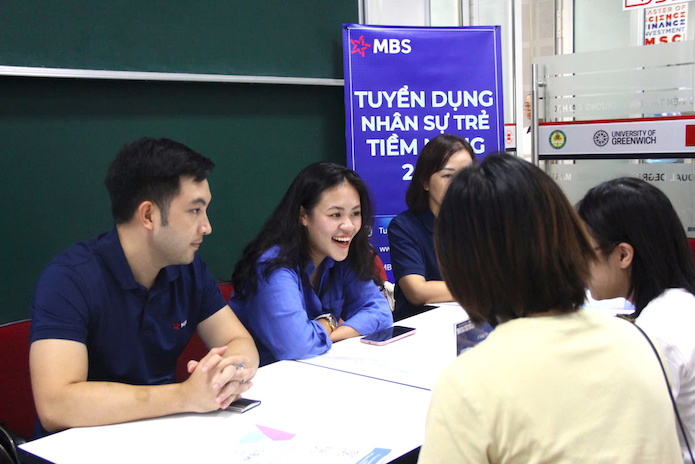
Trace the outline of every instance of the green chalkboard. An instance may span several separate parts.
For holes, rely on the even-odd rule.
[[[253,238],[296,174],[307,164],[318,161],[346,162],[345,146],[343,88],[333,86],[312,86],[118,81],[45,79],[0,77],[0,183],[2,190],[0,202],[4,216],[0,230],[1,255],[0,264],[0,323],[27,318],[37,276],[53,256],[74,243],[111,228],[110,205],[103,182],[107,167],[120,147],[125,143],[147,135],[170,138],[184,143],[212,159],[217,166],[210,179],[213,200],[209,210],[213,231],[199,250],[216,279],[228,279],[245,243]]]
[[[358,22],[358,2],[354,0],[280,0],[240,1],[198,0],[194,1],[72,0],[23,0],[3,2],[0,17],[0,65],[130,71],[323,78],[342,79],[341,24]]]
[[[121,145],[144,136],[168,137],[181,142],[211,158],[218,165],[210,180],[213,196],[210,213],[214,233],[206,239],[200,252],[216,279],[227,279],[244,245],[254,236],[297,172],[309,163],[319,161],[345,162],[343,87],[319,86],[0,77],[0,171],[1,205],[5,214],[0,231],[0,295],[0,323],[28,317],[36,278],[51,258],[68,246],[113,227],[103,179],[108,165]],[[353,0],[171,1],[87,0],[23,0],[3,3],[0,18],[0,65],[74,69],[342,79],[341,24],[358,22],[358,3]]]

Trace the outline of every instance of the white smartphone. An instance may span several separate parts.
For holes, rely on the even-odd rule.
[[[259,405],[260,405],[261,401],[244,398],[239,398],[230,404],[225,410],[239,413],[243,413]]]
[[[380,346],[388,344],[406,337],[415,334],[416,329],[402,326],[393,326],[393,327],[372,333],[361,338],[361,342],[363,343]]]

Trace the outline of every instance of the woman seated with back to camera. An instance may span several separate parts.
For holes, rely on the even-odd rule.
[[[630,322],[581,308],[584,302],[590,262],[596,258],[578,217],[556,183],[539,168],[519,158],[504,154],[488,156],[482,163],[463,169],[453,180],[442,203],[434,238],[443,277],[453,295],[476,323],[488,322],[495,328],[483,342],[463,353],[443,371],[433,390],[419,463],[455,462],[460,463],[671,463],[682,462],[667,388],[656,357],[646,340]]]
[[[255,339],[263,366],[276,360],[308,358],[326,352],[335,342],[390,327],[393,321],[388,302],[377,286],[381,283],[374,261],[375,252],[367,239],[372,225],[372,205],[367,187],[357,173],[345,167],[330,163],[317,163],[307,167],[295,178],[279,204],[258,235],[245,249],[232,275],[234,290],[229,305]]]
[[[695,439],[695,265],[683,226],[667,196],[656,187],[636,178],[620,178],[605,182],[590,190],[577,206],[578,213],[586,225],[593,246],[600,257],[592,267],[589,288],[594,299],[625,298],[634,305],[635,311],[630,317],[648,334],[657,341],[668,365],[673,395],[691,448]],[[679,429],[679,437],[686,463],[693,463],[683,435]]]
[[[441,202],[451,179],[460,169],[475,162],[474,150],[465,139],[449,134],[444,134],[434,138],[426,144],[419,155],[410,185],[406,193],[406,203],[409,209],[401,213],[390,222],[388,232],[392,270],[396,281],[394,319],[399,320],[422,312],[424,304],[453,301],[453,297],[441,277],[434,250],[433,229],[435,219],[438,215]]]

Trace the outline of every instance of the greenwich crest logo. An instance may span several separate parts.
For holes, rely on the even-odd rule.
[[[593,141],[597,146],[602,147],[606,145],[609,141],[609,136],[607,132],[603,130],[599,130],[597,131],[596,131],[593,137]]]

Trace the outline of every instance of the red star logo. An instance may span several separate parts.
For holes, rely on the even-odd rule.
[[[370,47],[371,47],[371,45],[364,42],[364,37],[363,35],[357,40],[351,39],[351,42],[353,46],[351,53],[352,54],[356,53],[360,53],[362,55],[361,56],[365,57],[365,50]]]

